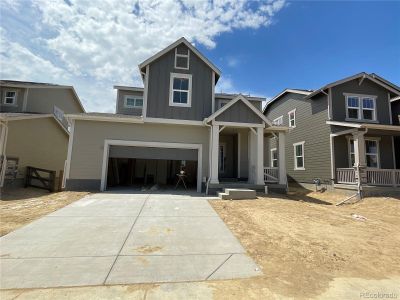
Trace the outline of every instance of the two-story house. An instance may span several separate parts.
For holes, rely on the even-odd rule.
[[[400,127],[398,121],[394,117],[394,110],[397,105],[400,92],[400,88],[375,74],[368,74],[363,72],[326,85],[316,91],[289,89],[285,90],[270,101],[264,109],[264,114],[277,125],[284,125],[290,128],[287,135],[286,152],[287,156],[286,165],[289,180],[306,186],[313,183],[315,178],[334,187],[351,189],[356,188],[358,177],[363,187],[376,186],[400,186],[400,170],[396,168],[396,159],[399,160],[397,136],[400,136]],[[265,161],[267,168],[274,168],[279,166],[276,141],[273,137],[266,141]]]
[[[51,170],[58,172],[63,169],[66,161],[69,136],[68,123],[65,117],[66,113],[81,113],[85,111],[73,87],[44,83],[0,80],[0,188],[5,183],[12,182],[13,186],[19,186],[23,184],[27,166]],[[11,169],[11,174],[6,174],[6,169]]]
[[[185,183],[199,191],[216,191],[228,185],[264,188],[264,135],[274,134],[284,136],[285,128],[274,126],[262,113],[262,102],[265,98],[215,93],[215,86],[221,75],[220,70],[183,37],[139,65],[144,87],[115,86],[117,93],[116,114],[98,113],[72,114],[68,116],[71,126],[71,131],[66,173],[66,189],[81,189],[104,190],[116,186],[130,186],[156,183],[162,185],[175,185],[179,180],[179,175],[183,170]],[[286,175],[283,169],[275,182],[286,188]]]

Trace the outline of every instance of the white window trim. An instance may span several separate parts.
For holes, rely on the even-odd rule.
[[[356,121],[371,122],[377,122],[377,111],[376,100],[377,96],[375,95],[354,94],[350,93],[344,93],[345,98],[346,112],[346,120],[351,121],[358,120]],[[372,120],[363,118],[363,110],[364,110],[362,106],[363,98],[371,98],[373,101],[374,105],[374,109],[364,109],[367,110],[372,110],[373,112],[373,118]],[[358,99],[358,108],[354,107],[349,107],[348,105],[348,98],[350,97],[357,97]],[[350,118],[348,112],[348,108],[353,109],[357,109],[358,111],[358,118]]]
[[[180,54],[177,52],[177,48],[175,48],[175,52],[174,67],[176,69],[180,69],[189,70],[190,53],[190,51],[188,48],[187,51],[188,51],[187,54]],[[183,57],[187,58],[187,67],[185,68],[186,67],[181,67],[177,66],[177,57]]]
[[[225,106],[230,100],[225,99],[221,99],[219,100],[218,101],[218,109],[222,108],[224,106],[221,106],[222,102]]]
[[[278,160],[279,162],[278,158],[276,159],[273,158],[273,152],[278,150],[276,149],[278,148],[271,148],[270,151],[270,167],[274,167],[273,161],[276,160],[277,162],[277,168],[278,166]]]
[[[192,76],[191,74],[171,73],[170,76],[170,89],[169,102],[169,106],[186,107],[191,107],[192,83]],[[189,87],[188,94],[188,102],[186,103],[174,103],[173,100],[173,90],[174,92],[173,85],[173,79],[176,78],[184,78],[189,80],[189,84],[188,89]]]
[[[294,170],[305,170],[305,149],[304,144],[305,146],[305,141],[301,141],[303,142],[298,142],[293,144],[294,154]],[[302,146],[302,153],[303,163],[303,167],[298,167],[297,165],[296,146],[297,146],[300,145]]]
[[[53,112],[55,116],[58,120],[62,122],[64,119],[64,114],[63,110],[62,110],[58,107],[54,105]]]
[[[294,109],[288,112],[289,127],[292,128],[296,128],[296,109]],[[293,118],[294,124],[292,127],[291,122],[290,114],[293,113]]]
[[[124,95],[124,107],[126,108],[137,109],[141,109],[143,108],[144,100],[142,96],[132,95]],[[127,100],[128,98],[132,98],[135,99],[135,103],[136,105],[136,100],[138,99],[142,100],[142,106],[138,106],[134,105],[135,106],[128,105]]]
[[[17,106],[17,94],[18,94],[16,90],[7,90],[7,88],[4,92],[3,105],[12,106]],[[15,93],[13,98],[13,102],[12,103],[8,103],[6,102],[6,98],[11,98],[6,96],[8,92],[13,92]]]
[[[274,125],[278,126],[283,125],[283,115],[273,120],[273,123],[272,121],[273,125]],[[280,123],[281,124],[276,124],[279,122],[277,122],[279,119]]]
[[[365,143],[367,141],[375,141],[377,144],[377,154],[376,152],[377,158],[377,166],[376,168],[372,167],[368,167],[368,169],[380,169],[381,164],[380,163],[380,140],[382,140],[378,137],[369,137],[364,139]],[[350,142],[353,141],[354,143],[354,139],[350,136],[347,136],[348,152],[348,163],[350,168],[354,168],[353,167],[351,164],[351,146]],[[367,156],[367,151],[364,155]],[[366,149],[366,148],[364,145],[365,151],[366,151]],[[367,161],[366,158],[366,157],[365,157],[365,161]]]

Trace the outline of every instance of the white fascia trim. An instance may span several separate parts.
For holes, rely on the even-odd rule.
[[[146,118],[145,121],[145,123],[155,123],[164,124],[183,125],[190,125],[201,126],[205,126],[203,122],[202,121],[188,120],[171,119],[159,118]]]
[[[265,128],[264,132],[287,132],[291,129],[289,127],[283,126],[270,126],[272,127]]]
[[[391,97],[390,102],[392,102],[400,100],[400,96],[392,98]]]
[[[207,65],[219,76],[221,75],[221,71],[213,64],[203,55],[190,43],[183,37],[178,40],[162,50],[143,62],[137,67],[139,67],[139,71],[143,68],[148,65],[152,62],[168,52],[182,43],[184,44],[202,60]]]
[[[400,96],[400,92],[398,90],[394,89],[388,85],[379,80],[376,79],[369,75],[364,72],[362,72],[346,78],[336,81],[325,86],[317,90],[305,97],[307,99],[308,99],[318,94],[326,89],[333,87],[338,85],[358,78],[363,77],[370,80],[379,85],[382,86],[393,93]]]
[[[170,73],[170,85],[169,102],[169,106],[178,107],[191,107],[192,93],[192,74],[174,73]],[[182,78],[187,79],[189,80],[188,87],[188,91],[182,90],[176,90],[178,91],[187,92],[188,94],[188,99],[187,103],[177,103],[173,102],[173,93],[174,91],[173,86],[173,82],[175,78]]]
[[[261,128],[265,128],[265,124],[255,123],[246,123],[234,122],[230,122],[218,121],[212,120],[212,125],[215,125],[229,127],[243,127],[256,128],[260,127]]]
[[[29,115],[25,115],[22,113],[21,112],[21,116],[1,116],[1,113],[0,116],[0,120],[9,121],[13,121],[30,119],[43,118],[53,117],[53,115],[51,114],[47,114]]]
[[[144,90],[144,88],[136,87],[120,86],[114,85],[113,88],[119,90],[126,90],[138,92],[143,92]]]
[[[263,114],[264,113],[267,107],[278,99],[282,96],[287,93],[292,93],[297,94],[306,95],[306,96],[312,93],[311,91],[305,91],[293,89],[285,89],[280,93],[267,102],[263,110]]]
[[[215,118],[221,114],[230,107],[240,100],[241,101],[245,104],[256,114],[267,124],[272,127],[272,124],[261,111],[254,107],[246,98],[246,97],[240,94],[235,98],[230,101],[225,105],[210,116],[204,120],[206,121],[204,122],[208,122],[215,119]]]
[[[400,133],[400,126],[396,125],[388,125],[378,124],[362,123],[364,124],[346,122],[330,121],[326,121],[326,124],[330,125],[357,128],[375,129],[388,130],[395,131],[399,131]]]
[[[128,123],[144,123],[144,122],[143,118],[123,117],[125,118],[119,117],[96,116],[80,115],[66,115],[66,118],[70,120],[76,120],[95,121],[115,122]]]
[[[149,74],[150,68],[149,70],[149,65],[146,66],[146,71],[144,79],[145,83],[143,97],[144,101],[143,105],[143,109],[142,114],[143,114],[143,118],[146,118],[147,114],[147,110],[148,96],[148,90],[149,78]]]
[[[226,99],[231,100],[238,96],[235,94],[230,94],[232,95],[226,94],[217,93],[215,94],[216,98],[221,99]],[[261,101],[266,101],[266,98],[262,97],[248,96],[245,97],[250,101],[258,101],[263,102]]]
[[[158,142],[135,141],[127,140],[117,140],[105,139],[104,142],[104,146],[102,166],[101,185],[101,191],[104,191],[106,187],[106,181],[108,168],[108,164],[109,148],[111,145],[116,146],[134,146],[141,147],[164,148],[189,149],[198,150],[197,185],[197,191],[201,193],[202,165],[202,144],[192,144],[180,143]]]

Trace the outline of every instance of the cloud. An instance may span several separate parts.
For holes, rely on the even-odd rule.
[[[216,38],[224,33],[247,28],[255,29],[270,25],[273,16],[284,7],[284,0],[271,0],[267,2],[218,0],[210,1],[187,0],[183,1],[162,0],[146,1],[124,0],[115,1],[109,0],[96,1],[86,0],[38,0],[31,2],[19,0],[1,2],[0,10],[6,10],[9,2],[14,4],[8,14],[15,14],[15,18],[19,22],[2,22],[1,40],[2,46],[1,57],[2,77],[53,82],[66,81],[75,85],[86,107],[100,111],[109,111],[115,108],[112,88],[113,84],[130,85],[142,85],[137,68],[138,64],[179,38],[184,36],[193,43],[202,45],[210,49],[216,47]],[[229,89],[229,78],[221,87]],[[237,63],[232,59],[231,66]],[[99,93],[99,89],[108,91]],[[5,44],[7,49],[2,51]]]

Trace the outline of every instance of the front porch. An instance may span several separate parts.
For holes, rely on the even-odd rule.
[[[368,188],[381,187],[388,187],[400,189],[400,169],[396,169],[396,158],[395,149],[397,146],[395,140],[400,134],[400,126],[369,124],[361,124],[356,127],[352,122],[347,124],[334,124],[333,130],[337,132],[331,134],[332,168],[332,177],[335,188],[356,189],[362,187]]]

